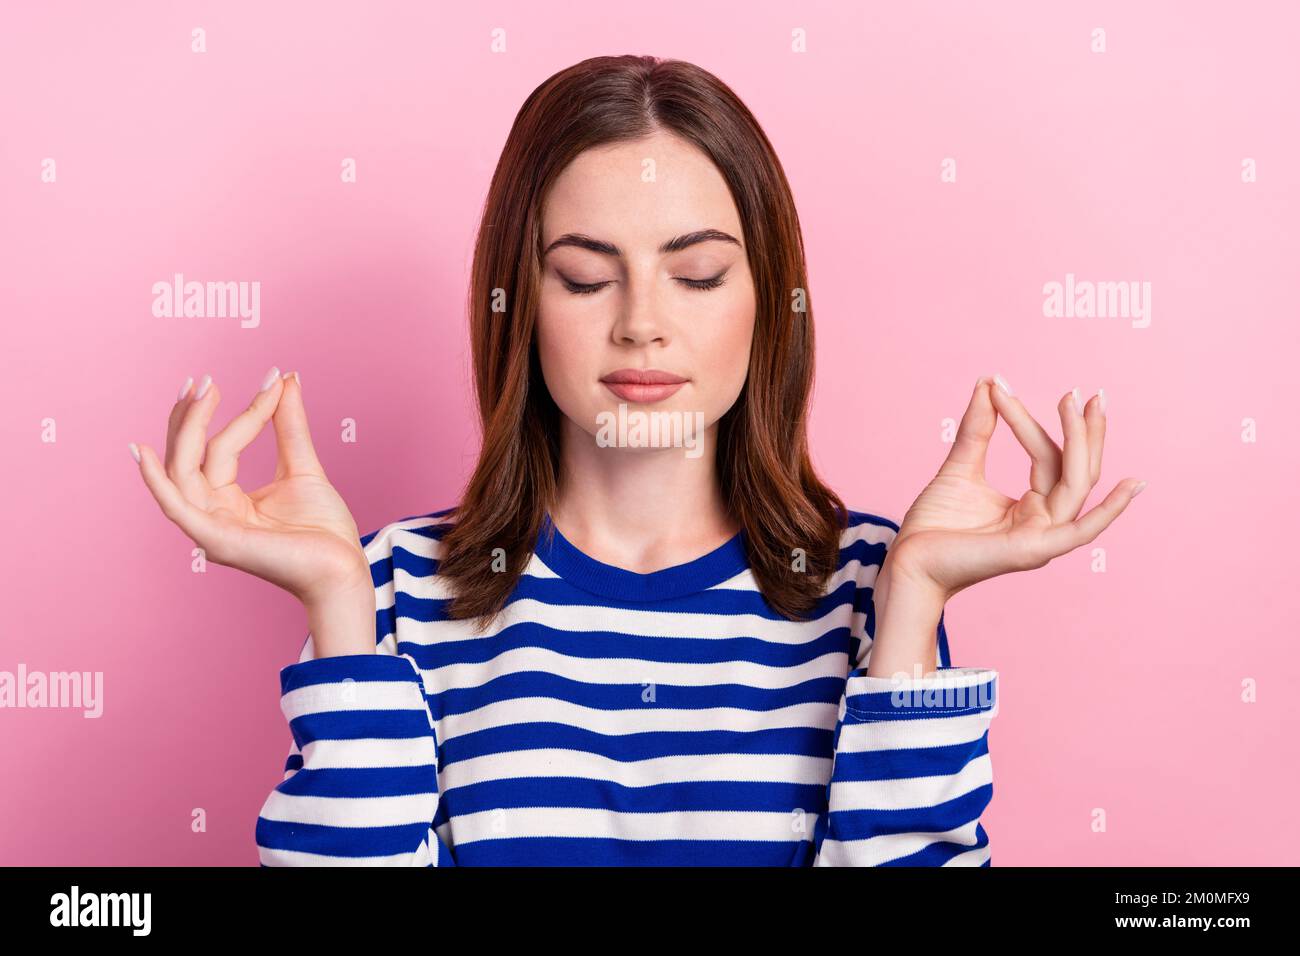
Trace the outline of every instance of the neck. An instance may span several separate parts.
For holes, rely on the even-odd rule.
[[[685,563],[717,547],[739,532],[739,525],[729,513],[720,488],[716,460],[718,426],[715,422],[699,438],[702,454],[689,458],[680,447],[650,448],[600,447],[595,438],[566,418],[562,422],[559,490],[551,515],[557,527],[570,542],[596,560],[642,574]]]

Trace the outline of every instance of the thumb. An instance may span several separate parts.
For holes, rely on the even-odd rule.
[[[313,446],[302,396],[300,374],[296,371],[284,377],[284,385],[273,418],[277,441],[277,476],[309,474],[324,477],[324,471]]]

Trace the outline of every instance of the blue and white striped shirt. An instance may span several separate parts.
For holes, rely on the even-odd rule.
[[[281,670],[282,706],[293,740],[284,774],[259,813],[255,835],[262,865],[740,865],[751,866],[990,865],[988,838],[979,818],[993,795],[987,734],[995,708],[996,670],[952,667],[942,617],[937,630],[939,674],[905,681],[865,674],[874,633],[873,583],[899,526],[887,519],[855,510],[842,536],[838,566],[814,615],[804,623],[783,618],[764,601],[746,559],[742,533],[695,561],[644,575],[589,558],[559,533],[541,537],[503,613],[483,636],[444,614],[451,594],[436,575],[442,536],[453,520],[449,509],[393,522],[361,538],[376,590],[376,653],[315,658],[309,633],[299,661]]]

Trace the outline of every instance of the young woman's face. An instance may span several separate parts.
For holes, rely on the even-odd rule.
[[[541,367],[548,390],[563,414],[581,429],[595,436],[624,403],[628,412],[677,412],[708,429],[735,403],[745,383],[755,320],[755,292],[738,213],[721,174],[705,154],[679,137],[661,133],[638,141],[588,150],[577,157],[557,179],[542,208],[542,271],[537,339]],[[680,383],[638,384],[631,372],[658,371]]]

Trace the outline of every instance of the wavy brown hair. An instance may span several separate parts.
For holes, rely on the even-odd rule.
[[[848,520],[843,501],[818,478],[809,458],[806,425],[814,362],[814,336],[801,231],[790,188],[778,158],[755,118],[731,89],[707,71],[684,61],[627,55],[593,57],[555,74],[531,93],[518,112],[492,178],[475,247],[469,296],[469,316],[475,385],[483,439],[477,464],[443,538],[438,574],[451,588],[450,617],[477,620],[483,632],[506,604],[531,554],[559,488],[560,414],[544,383],[534,341],[541,271],[541,207],[551,185],[571,161],[589,147],[639,139],[663,129],[707,153],[724,177],[738,210],[756,293],[756,321],[747,379],[739,398],[719,422],[717,465],[724,499],[741,528],[752,572],[767,603],[787,619],[807,619],[837,566],[839,535]],[[496,548],[505,551],[506,572],[499,569]],[[506,312],[492,310],[504,300]]]

